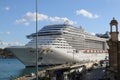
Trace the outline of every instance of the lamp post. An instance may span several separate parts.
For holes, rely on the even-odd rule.
[[[74,62],[74,51],[76,50],[73,50],[73,64]]]
[[[37,6],[38,1],[39,0],[36,0],[36,76],[36,80],[38,80],[38,14],[37,16],[38,10],[37,11],[38,7],[37,8],[38,5]]]

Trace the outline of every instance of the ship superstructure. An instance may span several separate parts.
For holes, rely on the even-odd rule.
[[[39,58],[39,64],[42,65],[50,65],[66,63],[73,62],[82,62],[97,61],[105,59],[108,54],[107,53],[107,49],[106,40],[105,38],[101,38],[94,35],[92,35],[84,31],[85,30],[81,27],[79,28],[66,24],[54,24],[56,25],[52,25],[44,26],[38,33],[38,45],[37,43],[39,50],[38,48]],[[27,66],[34,66],[35,64],[35,59],[36,37],[36,33],[32,33],[34,34],[27,35],[27,39],[28,38],[32,40],[25,45],[26,46],[20,46],[22,47],[15,46],[7,48],[8,49],[13,52],[14,56],[15,54],[17,58]]]

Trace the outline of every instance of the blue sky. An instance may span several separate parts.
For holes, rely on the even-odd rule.
[[[109,31],[109,24],[112,18],[115,17],[116,20],[120,21],[120,0],[38,0],[38,17],[39,21],[38,23],[39,29],[46,25],[63,23],[66,21],[70,22],[68,23],[70,24],[77,27],[82,26],[87,32],[96,33],[104,33],[107,31]],[[35,32],[35,0],[0,0],[0,41],[11,44],[13,43],[21,44],[25,44],[30,40],[26,39],[26,35],[28,35]]]

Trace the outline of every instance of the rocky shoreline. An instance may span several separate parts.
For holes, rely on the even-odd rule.
[[[0,48],[0,58],[15,58],[15,56],[11,54],[11,53],[4,49]]]

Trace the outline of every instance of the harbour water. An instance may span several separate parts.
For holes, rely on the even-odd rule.
[[[29,74],[33,72],[35,72],[35,68],[25,68],[25,67],[19,60],[15,59],[0,59],[0,80],[15,80],[13,79],[24,75]],[[40,67],[39,70],[46,68],[44,67]]]
[[[0,80],[9,80],[13,77],[17,77],[21,75],[22,70],[25,69],[25,66],[16,59],[0,59]]]

